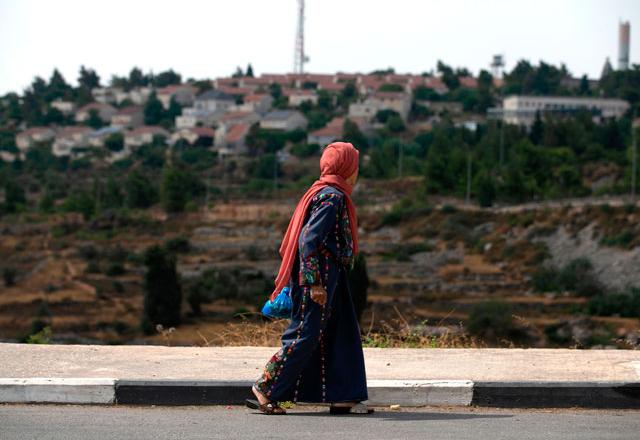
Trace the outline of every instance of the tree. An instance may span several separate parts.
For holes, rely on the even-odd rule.
[[[398,115],[392,115],[392,116],[388,118],[387,122],[385,124],[385,128],[387,128],[390,132],[394,133],[398,133],[403,131],[405,130],[405,126],[404,122],[400,116]]]
[[[495,198],[496,192],[494,181],[492,177],[486,170],[482,170],[476,177],[476,182],[477,194],[478,202],[481,207],[491,207]]]
[[[154,91],[149,97],[144,107],[144,119],[146,125],[158,125],[162,120],[164,116],[164,108],[160,100],[159,100],[156,95]]]
[[[244,74],[240,66],[237,66],[235,71],[232,75],[232,78],[242,78]]]
[[[140,68],[135,67],[129,72],[128,82],[128,86],[131,88],[139,87],[143,87],[148,85],[150,81],[149,77],[142,72]]]
[[[151,183],[149,179],[138,170],[134,170],[128,177],[125,185],[126,197],[126,205],[130,208],[147,208],[155,203],[157,199],[157,191]]]
[[[161,246],[155,245],[146,250],[144,257],[144,262],[147,268],[144,283],[144,295],[143,314],[141,322],[142,330],[147,334],[152,334],[157,324],[167,327],[180,325],[181,317],[182,289],[181,281],[176,268],[176,257]]]
[[[50,191],[46,190],[39,200],[39,210],[43,213],[49,213],[53,212],[55,205],[55,201],[53,196]]]
[[[254,77],[254,74],[253,69],[251,63],[249,63],[246,70],[245,76],[248,77]]]
[[[47,87],[47,92],[44,97],[47,102],[50,102],[56,99],[64,97],[64,95],[71,92],[72,88],[65,80],[61,73],[56,69],[54,70]]]
[[[45,115],[44,116],[44,120],[47,125],[54,125],[52,124],[60,125],[64,125],[67,121],[67,119],[63,113],[58,109],[54,107],[49,107]]]
[[[318,108],[323,109],[330,112],[334,110],[334,100],[332,94],[325,90],[321,90],[317,92],[318,98]]]
[[[459,82],[458,78],[456,74],[451,67],[443,63],[442,61],[438,60],[437,65],[437,70],[441,75],[443,81],[448,88],[452,91],[459,87]]]
[[[81,189],[76,189],[72,194],[68,196],[63,205],[63,209],[68,212],[77,212],[82,214],[85,220],[89,220],[96,214],[96,200],[91,192]]]
[[[274,176],[274,169],[278,177],[282,176],[282,172],[280,164],[277,160],[276,155],[277,154],[269,153],[265,154],[252,164],[251,170],[253,177],[257,178],[266,179],[272,179]]]
[[[14,180],[10,178],[6,181],[4,186],[5,194],[5,200],[4,205],[2,211],[9,213],[20,212],[25,208],[26,202],[26,198],[24,189]]]
[[[86,121],[86,125],[95,129],[101,128],[104,124],[104,123],[97,110],[92,108],[89,112],[89,116]]]
[[[536,145],[539,145],[543,139],[545,128],[544,124],[541,118],[539,110],[535,112],[535,117],[530,134],[530,138],[532,143]]]
[[[181,75],[175,72],[171,69],[160,73],[155,76],[152,81],[154,86],[158,88],[165,87],[171,85],[179,84],[182,82]]]
[[[367,151],[369,147],[368,141],[366,137],[359,128],[357,124],[346,117],[343,126],[343,130],[342,132],[344,141],[351,143],[358,149],[362,151]]]
[[[161,198],[164,209],[168,213],[175,213],[184,211],[186,204],[195,193],[199,192],[201,184],[195,177],[186,171],[173,167],[165,167],[163,174],[163,178],[161,190]]]
[[[123,195],[119,185],[113,177],[114,176],[109,176],[106,189],[103,198],[102,203],[105,208],[117,208],[121,207],[124,203],[124,195]]]
[[[115,152],[122,151],[124,147],[124,135],[118,131],[117,133],[113,133],[107,136],[104,143],[105,147],[109,150]]]
[[[97,73],[92,69],[87,69],[83,64],[80,69],[78,81],[80,87],[90,90],[94,88],[100,87],[100,79]]]
[[[581,77],[578,92],[581,95],[590,95],[591,93],[590,87],[587,75],[586,74]]]
[[[182,111],[182,106],[176,101],[174,97],[172,97],[170,101],[169,107],[166,112],[165,117],[170,123],[171,126],[173,126],[176,117],[181,115]]]

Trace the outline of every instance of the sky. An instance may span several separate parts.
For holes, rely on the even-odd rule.
[[[145,71],[158,72],[172,68],[187,78],[212,78],[231,75],[236,67],[252,63],[255,74],[292,72],[297,21],[297,0],[0,0],[0,95],[10,91],[22,92],[37,75],[47,79],[56,67],[70,83],[76,84],[80,64],[95,69],[104,83],[114,74],[126,75],[135,65]],[[503,54],[509,71],[519,59],[557,64],[564,63],[574,75],[598,78],[607,55],[615,67],[617,63],[618,24],[621,19],[631,21],[631,62],[640,63],[640,0],[305,0],[305,50],[310,58],[304,70],[315,73],[364,72],[390,67],[401,73],[419,73],[434,70],[438,59],[455,67],[466,67],[476,74],[482,69],[488,69],[493,54]]]

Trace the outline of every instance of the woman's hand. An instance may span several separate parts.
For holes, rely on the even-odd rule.
[[[310,287],[311,291],[310,295],[311,299],[321,305],[322,305],[326,304],[327,298],[327,293],[325,289],[322,285],[313,285]]]

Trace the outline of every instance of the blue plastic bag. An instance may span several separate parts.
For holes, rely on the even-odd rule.
[[[274,318],[290,318],[292,311],[292,302],[290,296],[290,288],[286,285],[273,300],[268,299],[264,305],[261,312],[266,316]]]

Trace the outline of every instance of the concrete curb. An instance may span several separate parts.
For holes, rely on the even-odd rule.
[[[108,404],[115,403],[115,389],[116,379],[104,378],[0,378],[0,403],[73,403],[96,404]]]
[[[502,381],[498,382],[475,382],[472,405],[494,407],[574,407],[597,408],[640,408],[640,383],[633,383],[618,381],[599,381],[577,382],[568,381],[558,382],[547,381],[543,382],[531,381],[525,381],[511,382]]]
[[[474,405],[488,407],[570,407],[601,408],[640,408],[640,384],[616,381],[560,382],[523,381],[517,382],[477,382],[461,380],[368,380],[369,399],[366,403],[376,406],[395,404],[403,406],[452,405],[463,406]],[[243,404],[245,399],[253,396],[250,390],[252,381],[215,380],[209,381],[89,378],[0,378],[0,403],[42,403],[178,405]]]

